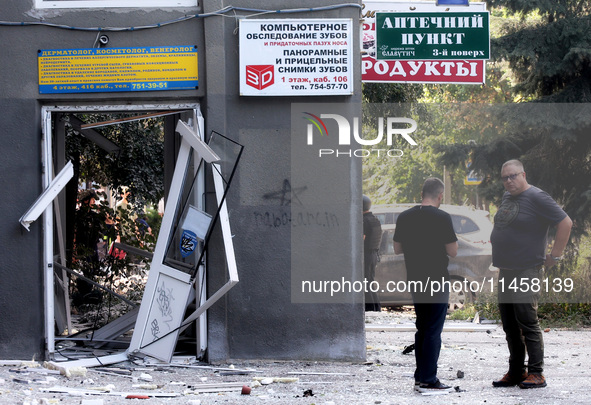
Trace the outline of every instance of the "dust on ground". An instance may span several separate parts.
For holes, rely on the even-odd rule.
[[[446,325],[463,331],[443,331],[443,343],[439,363],[439,379],[457,389],[450,394],[431,396],[414,393],[414,353],[403,354],[404,348],[413,343],[415,333],[410,330],[380,331],[392,325],[413,325],[413,312],[406,311],[366,313],[367,361],[360,363],[347,363],[292,361],[233,361],[227,364],[204,365],[194,368],[149,366],[127,362],[111,366],[127,374],[117,375],[107,374],[88,367],[85,375],[66,377],[42,368],[26,369],[26,364],[0,367],[0,404],[109,404],[132,403],[159,404],[283,404],[287,405],[392,404],[590,404],[591,381],[588,377],[591,358],[590,332],[551,330],[545,333],[545,373],[548,383],[546,388],[525,390],[517,387],[505,388],[492,388],[491,381],[501,377],[507,370],[508,353],[501,325],[490,324],[468,333],[470,324],[462,321],[447,321]],[[166,394],[175,395],[169,398],[153,397],[146,399],[124,399],[130,393],[150,396]],[[249,395],[240,394],[244,385],[252,389]],[[57,386],[71,391],[64,393],[53,393]],[[218,392],[201,393],[207,386]]]

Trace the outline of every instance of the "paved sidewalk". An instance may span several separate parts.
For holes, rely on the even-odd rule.
[[[85,376],[75,376],[69,379],[60,375],[16,372],[17,367],[0,366],[0,404],[58,403],[62,405],[79,404],[92,400],[105,404],[139,403],[113,394],[134,392],[147,395],[164,394],[175,395],[170,398],[153,398],[142,400],[141,404],[296,404],[300,405],[387,404],[591,404],[591,380],[588,375],[591,364],[591,333],[584,331],[564,331],[552,330],[545,333],[547,388],[524,390],[517,387],[505,388],[493,388],[491,382],[506,373],[508,354],[502,329],[496,325],[488,325],[473,332],[448,330],[464,330],[472,326],[466,322],[448,321],[443,336],[443,346],[440,358],[439,378],[459,390],[446,395],[426,396],[414,392],[414,353],[402,354],[403,349],[413,342],[414,331],[401,329],[384,332],[379,329],[394,329],[391,325],[408,325],[413,321],[409,314],[383,313],[367,315],[367,352],[367,362],[362,364],[320,362],[266,361],[234,361],[232,365],[226,364],[207,366],[203,368],[155,367],[140,366],[129,363],[116,365],[130,370],[130,376],[117,376],[98,373],[89,368]],[[98,392],[91,396],[74,393],[51,393],[49,389],[54,386]],[[243,384],[252,387],[250,395],[240,395]],[[196,393],[206,388],[206,384],[214,386],[212,393]],[[257,386],[254,379],[268,379],[269,384]],[[236,374],[237,369],[249,369],[254,371],[244,375]],[[111,387],[112,393],[98,393],[100,387]],[[142,380],[142,374],[150,376],[152,381]]]

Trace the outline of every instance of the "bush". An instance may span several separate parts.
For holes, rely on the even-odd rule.
[[[460,308],[455,310],[448,315],[448,319],[453,320],[469,320],[473,319],[477,311],[473,304],[467,304]]]
[[[567,328],[578,328],[591,326],[591,304],[587,303],[546,303],[539,305],[538,314],[542,327]]]
[[[479,315],[481,319],[494,320],[500,320],[500,314],[498,308],[498,300],[496,294],[491,293],[487,294],[480,294],[474,302],[474,306]]]

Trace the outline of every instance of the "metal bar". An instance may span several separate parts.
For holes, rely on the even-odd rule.
[[[118,242],[114,242],[112,247],[120,249],[132,254],[150,259],[154,258],[153,257],[153,253],[138,248],[133,246]]]
[[[153,118],[170,115],[181,113],[188,110],[173,110],[175,111],[168,112],[152,113],[136,116],[106,121],[101,122],[84,124],[80,125],[80,129],[87,129],[106,126],[129,122],[137,121],[150,118]]]
[[[68,278],[66,270],[62,270],[61,279],[58,277],[60,287],[62,288],[64,296],[64,305],[66,316],[66,324],[68,333],[72,333],[71,313]],[[62,228],[61,211],[57,198],[54,202],[54,206],[58,241],[58,247],[60,254],[60,258],[61,264],[65,266],[66,264],[64,237],[64,233]]]
[[[54,162],[59,172],[67,162],[66,150],[65,131],[65,122],[61,113],[52,115],[54,122],[54,138],[53,142],[56,146]],[[56,227],[58,239],[58,249],[61,259],[60,263],[66,266],[66,258],[65,235],[64,231],[66,222],[64,217],[61,214],[66,201],[65,193],[60,193],[54,201]],[[66,320],[66,326],[68,333],[72,333],[71,310],[70,306],[69,285],[68,274],[62,270],[61,281],[58,276],[59,284],[63,290],[63,297]],[[54,295],[54,303],[58,297]],[[55,168],[53,174],[55,178]]]
[[[54,326],[55,322],[54,305],[54,283],[52,263],[53,263],[53,206],[49,202],[45,209],[43,217],[43,265],[45,316],[45,338],[46,349],[49,355],[53,354],[55,350],[54,338],[55,336]],[[43,185],[45,189],[49,188],[52,181],[51,176],[53,172],[52,143],[52,124],[51,119],[52,115],[50,111],[44,107],[42,110],[42,120],[43,124],[42,131],[43,140],[42,144],[43,154]],[[65,167],[62,171],[67,170]]]
[[[218,204],[220,207],[219,217],[225,251],[228,270],[229,281],[217,291],[184,320],[181,326],[186,325],[196,319],[232,288],[239,281],[230,225],[226,202],[223,198],[225,194],[223,180],[221,175],[221,171],[218,164],[211,164],[218,170],[213,170],[214,185]]]
[[[137,307],[138,305],[117,293],[86,277],[72,270],[65,267],[58,263],[54,262],[54,266],[59,269],[64,270],[73,275],[84,280],[93,285],[113,295],[122,300],[133,307]]]
[[[108,139],[98,132],[91,129],[83,129],[82,126],[84,123],[80,119],[73,115],[69,116],[70,123],[74,129],[80,132],[80,134],[95,143],[100,147],[109,153],[117,152],[120,150],[119,146],[114,143]]]

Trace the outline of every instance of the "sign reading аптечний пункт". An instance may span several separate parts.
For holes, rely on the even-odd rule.
[[[490,58],[489,12],[428,12],[414,13],[386,12],[382,13],[378,12],[376,16],[376,59],[381,60],[447,60],[452,59],[475,60],[485,60]]]
[[[121,48],[59,49],[41,50],[38,53],[39,85],[39,94],[64,93],[112,92],[196,89],[198,85],[198,70],[197,47],[193,45],[184,46],[164,46]]]

